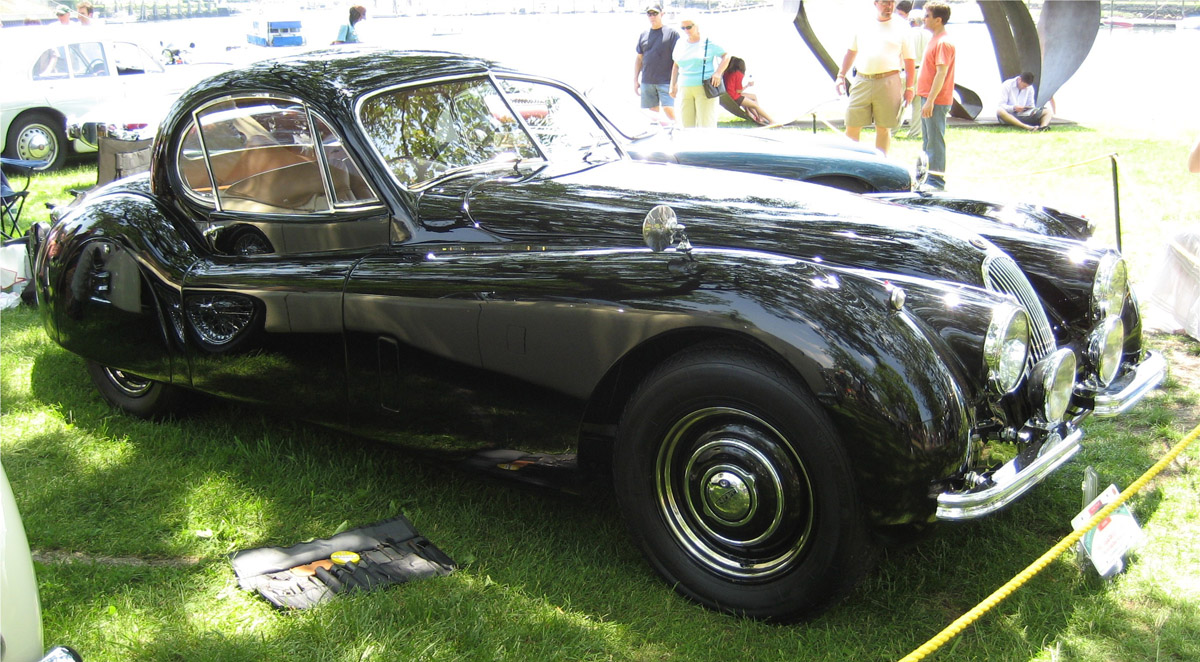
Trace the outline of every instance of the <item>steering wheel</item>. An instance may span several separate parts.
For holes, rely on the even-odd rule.
[[[87,75],[94,75],[107,72],[107,66],[105,60],[101,59],[96,59],[89,62],[87,69]]]

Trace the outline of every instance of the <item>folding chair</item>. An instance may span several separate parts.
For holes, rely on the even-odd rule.
[[[10,169],[17,173],[25,176],[24,186],[18,191],[11,186],[6,174],[0,168],[0,201],[2,201],[2,210],[0,210],[0,234],[6,240],[18,238],[22,235],[19,219],[25,204],[32,172],[39,168],[45,167],[46,162],[42,161],[0,158],[0,164],[5,169]]]

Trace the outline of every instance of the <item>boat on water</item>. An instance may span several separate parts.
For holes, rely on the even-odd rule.
[[[268,47],[299,46],[305,45],[305,39],[302,33],[302,22],[298,17],[286,16],[279,16],[265,13],[252,20],[250,29],[247,35],[247,41],[251,44]]]

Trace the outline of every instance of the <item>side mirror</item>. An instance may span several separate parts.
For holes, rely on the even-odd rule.
[[[684,232],[685,226],[679,223],[675,211],[667,205],[657,205],[647,213],[643,223],[643,239],[647,246],[654,252],[661,252],[672,246],[683,252],[690,252],[691,246]]]
[[[912,186],[913,190],[917,190],[925,184],[929,175],[929,156],[923,151],[918,153],[913,173],[913,182]]]

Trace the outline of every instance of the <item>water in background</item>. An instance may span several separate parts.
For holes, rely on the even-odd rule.
[[[638,34],[649,24],[643,13],[509,14],[475,16],[370,17],[358,27],[363,41],[389,47],[445,50],[478,55],[565,80],[608,105],[620,103],[636,106],[639,98],[633,94],[634,45]],[[1086,62],[1056,96],[1060,116],[1082,123],[1136,127],[1140,130],[1200,128],[1194,113],[1200,92],[1189,72],[1200,53],[1200,30],[1102,29]],[[829,118],[842,115],[831,81],[792,26],[793,15],[774,7],[697,16],[703,35],[745,59],[756,81],[756,92],[776,116],[799,117],[817,108]],[[299,49],[247,47],[245,36],[251,17],[243,16],[104,26],[153,47],[160,41],[195,42],[198,57],[241,61],[279,55]],[[989,114],[997,98],[1000,80],[989,34],[983,23],[952,23],[948,25],[958,44],[958,82],[978,92]],[[835,61],[844,55],[848,22],[844,16],[816,11],[835,3],[814,3],[809,14]],[[328,45],[345,17],[341,9],[300,11],[309,48]],[[667,18],[670,26],[678,23],[678,16]]]

